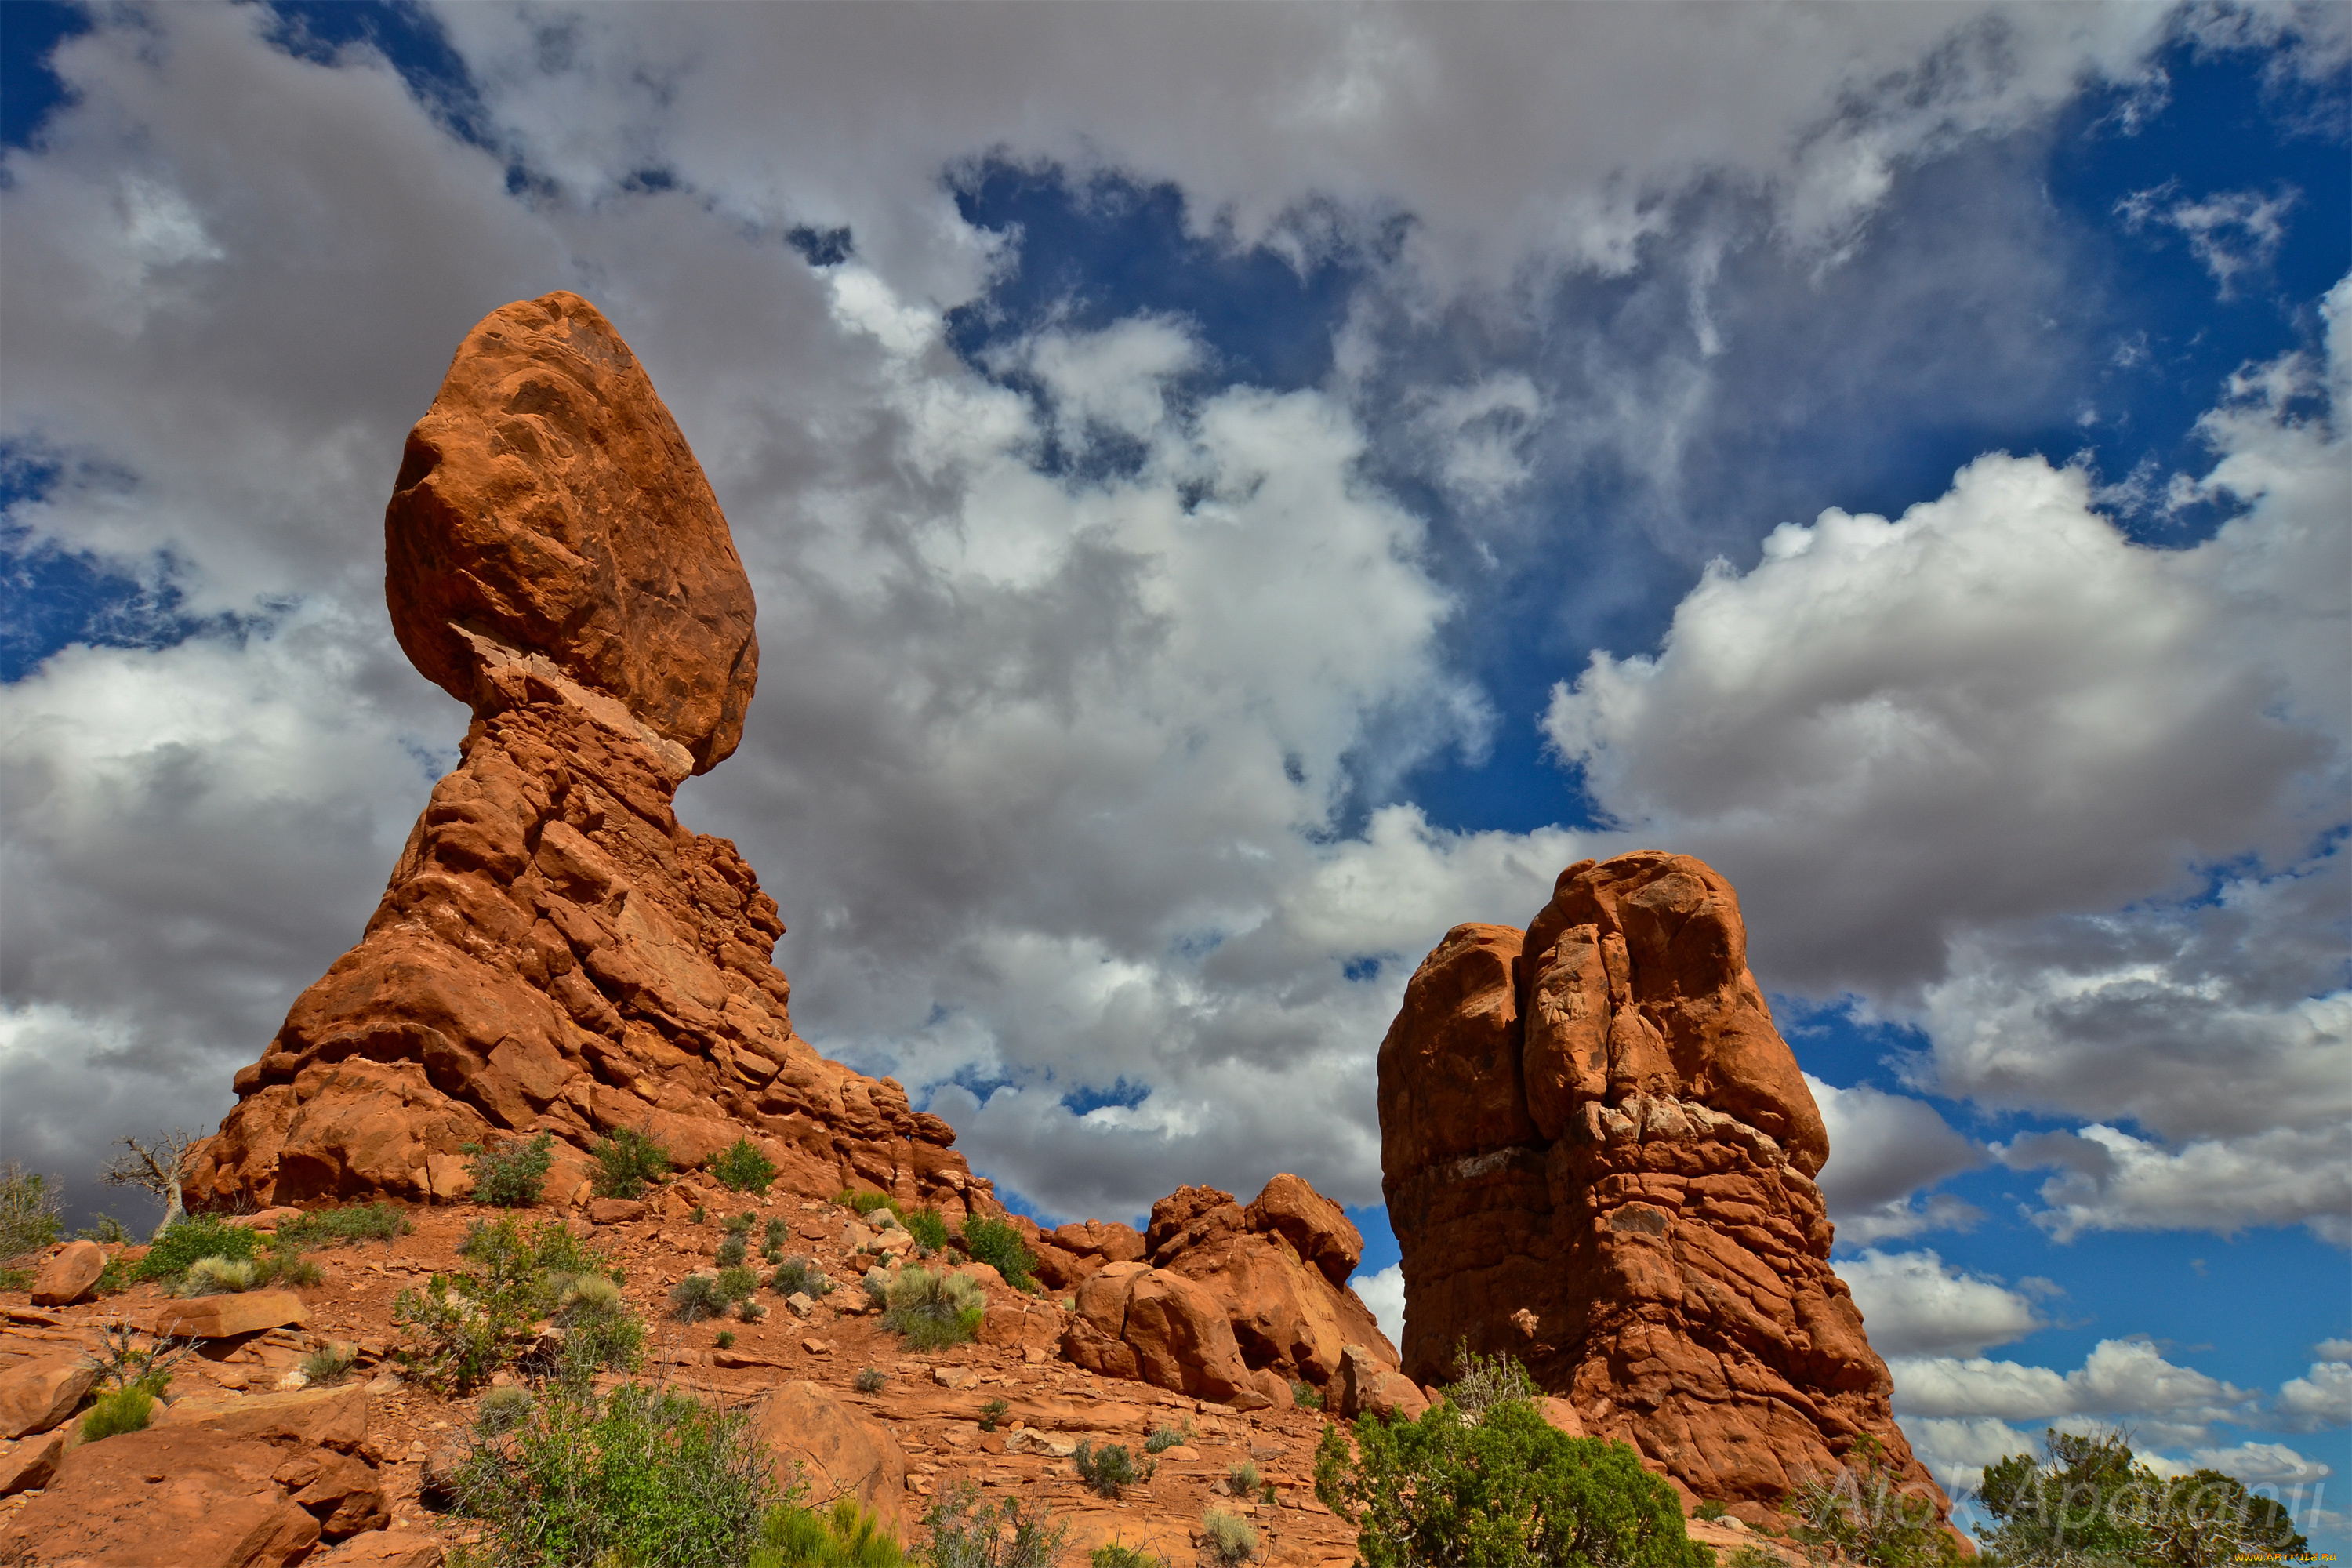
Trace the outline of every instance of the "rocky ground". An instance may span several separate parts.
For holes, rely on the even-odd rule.
[[[641,1217],[595,1226],[577,1214],[569,1222],[626,1269],[625,1296],[654,1331],[645,1375],[729,1406],[751,1408],[781,1458],[800,1461],[816,1496],[853,1491],[912,1531],[930,1496],[958,1479],[1045,1504],[1070,1523],[1068,1563],[1113,1540],[1192,1564],[1202,1513],[1213,1505],[1250,1517],[1270,1564],[1352,1563],[1352,1532],[1313,1497],[1313,1453],[1324,1416],[1312,1409],[1242,1411],[1074,1366],[1060,1352],[1068,1309],[988,1281],[989,1313],[980,1342],[909,1355],[855,1289],[875,1236],[847,1208],[788,1194],[758,1200],[681,1182]],[[448,1399],[404,1380],[391,1357],[394,1295],[460,1263],[455,1251],[470,1224],[500,1212],[460,1205],[415,1209],[410,1235],[320,1251],[324,1281],[298,1291],[299,1321],[204,1341],[182,1363],[155,1427],[81,1449],[54,1407],[76,1402],[69,1368],[97,1347],[107,1324],[155,1327],[174,1307],[152,1284],[63,1307],[35,1307],[26,1292],[0,1294],[0,1428],[13,1435],[0,1454],[0,1562],[15,1564],[434,1563],[446,1545],[478,1539],[477,1526],[423,1500],[432,1461],[465,1431],[479,1396]],[[786,1220],[797,1251],[846,1285],[801,1317],[764,1290],[765,1321],[677,1324],[666,1313],[670,1286],[709,1263],[728,1214],[746,1211]],[[1069,1455],[1079,1439],[1136,1449],[1160,1426],[1189,1432],[1189,1440],[1162,1451],[1152,1479],[1111,1501],[1083,1486]],[[299,1364],[317,1346],[340,1340],[361,1352],[354,1373],[336,1389],[305,1388]],[[1223,1495],[1229,1468],[1248,1460],[1275,1486],[1273,1504]],[[1694,1521],[1694,1532],[1728,1547],[1745,1532]],[[983,1405],[1000,1398],[1009,1407],[997,1431],[982,1430]],[[873,1394],[855,1386],[866,1367],[887,1378]],[[339,1469],[341,1492],[316,1478]]]

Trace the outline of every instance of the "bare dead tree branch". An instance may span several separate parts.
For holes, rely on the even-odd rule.
[[[156,1134],[145,1141],[127,1136],[119,1141],[128,1152],[114,1158],[100,1171],[104,1184],[144,1190],[165,1202],[165,1212],[153,1235],[158,1237],[184,1215],[183,1183],[189,1171],[194,1149],[204,1135],[177,1129]]]

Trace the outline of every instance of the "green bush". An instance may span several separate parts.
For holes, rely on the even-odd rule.
[[[480,1144],[462,1144],[463,1151],[474,1156],[467,1166],[474,1181],[473,1196],[478,1203],[502,1207],[525,1207],[539,1205],[553,1160],[552,1133],[543,1131],[528,1140],[516,1138],[501,1139],[487,1146]]]
[[[882,1327],[899,1332],[909,1348],[923,1352],[971,1342],[977,1334],[985,1316],[985,1291],[967,1275],[908,1268],[887,1286]]]
[[[1457,1376],[1444,1389],[1447,1399],[1459,1408],[1467,1421],[1475,1424],[1491,1409],[1506,1402],[1531,1402],[1540,1397],[1541,1392],[1519,1361],[1505,1352],[1484,1357],[1469,1349],[1466,1340],[1457,1342],[1454,1363]]]
[[[935,1209],[920,1208],[903,1215],[903,1223],[920,1248],[927,1253],[941,1251],[947,1247],[950,1237],[945,1218]]]
[[[558,1381],[542,1386],[530,1409],[501,1429],[478,1419],[453,1488],[458,1509],[485,1525],[488,1558],[506,1568],[562,1568],[609,1563],[677,1568],[740,1568],[760,1542],[763,1519],[780,1499],[769,1455],[750,1430],[744,1413],[713,1410],[681,1394],[626,1384],[600,1398],[584,1384]]]
[[[824,1512],[792,1503],[772,1510],[761,1525],[759,1545],[754,1548],[745,1568],[901,1568],[907,1557],[896,1536],[854,1499],[844,1497]]]
[[[362,1205],[310,1212],[279,1224],[277,1234],[279,1246],[311,1247],[352,1244],[365,1240],[388,1240],[408,1232],[412,1227],[404,1210],[397,1205],[381,1201]]]
[[[718,1349],[731,1349],[736,1342],[736,1335],[730,1331],[723,1330],[715,1334],[714,1343]]]
[[[91,1240],[109,1245],[129,1244],[132,1239],[131,1234],[120,1220],[109,1215],[100,1214],[93,1224],[76,1232],[76,1239]]]
[[[434,1276],[424,1290],[403,1290],[394,1303],[394,1320],[404,1337],[398,1359],[425,1381],[446,1390],[464,1392],[513,1360],[530,1341],[533,1321],[556,1311],[581,1277],[604,1270],[607,1261],[571,1235],[559,1221],[542,1221],[527,1234],[512,1216],[472,1226],[457,1251],[478,1268]]]
[[[212,1258],[240,1261],[255,1259],[260,1247],[260,1236],[249,1227],[235,1226],[211,1215],[184,1215],[159,1237],[135,1268],[137,1279],[176,1283],[198,1259]]]
[[[747,1323],[761,1321],[765,1317],[768,1310],[764,1304],[747,1297],[736,1301],[736,1310],[739,1320]]]
[[[2013,1455],[1986,1468],[1979,1493],[1980,1504],[1996,1523],[1979,1537],[1988,1562],[2007,1568],[2048,1568],[2088,1561],[2147,1568],[2213,1568],[2258,1557],[2297,1556],[2310,1550],[2287,1510],[2274,1500],[2254,1496],[2236,1479],[2205,1468],[2183,1477],[2164,1478],[2139,1463],[2122,1435],[2077,1435],[2047,1430],[2042,1459]]]
[[[1711,1521],[1723,1518],[1727,1511],[1727,1505],[1719,1500],[1707,1500],[1701,1502],[1694,1510],[1693,1517],[1702,1521]]]
[[[999,1429],[1010,1414],[1009,1402],[997,1396],[984,1402],[977,1424],[981,1432],[992,1433]]]
[[[1295,1403],[1300,1409],[1318,1410],[1322,1409],[1324,1402],[1322,1394],[1315,1385],[1303,1380],[1293,1380],[1290,1384]]]
[[[763,1194],[778,1173],[778,1167],[747,1139],[740,1137],[736,1142],[709,1163],[709,1171],[713,1177],[730,1190]]]
[[[1144,1447],[1146,1454],[1155,1456],[1168,1449],[1189,1442],[1192,1434],[1187,1429],[1161,1426],[1152,1429],[1146,1437]]]
[[[730,1237],[748,1238],[749,1233],[757,1222],[757,1215],[750,1211],[745,1211],[728,1217],[724,1222],[724,1228]]]
[[[803,1292],[814,1300],[831,1293],[836,1287],[812,1258],[795,1256],[783,1259],[771,1281],[771,1288],[782,1296]]]
[[[356,1352],[351,1344],[338,1342],[331,1342],[318,1348],[300,1363],[300,1370],[309,1382],[315,1384],[330,1385],[339,1383],[351,1373],[356,1363]]]
[[[1257,1552],[1258,1541],[1255,1529],[1240,1515],[1213,1507],[1204,1511],[1202,1529],[1205,1546],[1213,1562],[1223,1568],[1234,1568]]]
[[[315,1261],[280,1242],[270,1247],[258,1260],[256,1284],[292,1287],[312,1287],[324,1282],[324,1271]]]
[[[1053,1568],[1066,1540],[1068,1526],[1047,1510],[1009,1497],[993,1502],[982,1502],[978,1488],[969,1481],[959,1481],[944,1489],[922,1521],[930,1536],[927,1553],[929,1568]]]
[[[226,1293],[240,1293],[252,1289],[257,1281],[259,1267],[256,1259],[209,1256],[194,1259],[181,1276],[175,1293],[184,1297],[200,1297]]]
[[[475,1419],[478,1429],[493,1435],[501,1435],[518,1426],[530,1415],[537,1401],[527,1388],[509,1385],[492,1388],[484,1394],[477,1408]]]
[[[1089,1568],[1170,1568],[1166,1559],[1140,1549],[1112,1542],[1095,1548],[1088,1558]]]
[[[730,1303],[715,1275],[697,1272],[688,1274],[675,1286],[670,1292],[671,1316],[679,1321],[690,1323],[724,1315]]]
[[[1116,1500],[1121,1497],[1126,1487],[1146,1483],[1156,1470],[1156,1462],[1148,1459],[1139,1465],[1133,1455],[1122,1445],[1108,1445],[1095,1451],[1088,1441],[1081,1439],[1074,1455],[1074,1463],[1083,1482],[1102,1497]]]
[[[19,1163],[12,1160],[0,1164],[0,1264],[14,1262],[52,1245],[61,1235],[60,1203],[56,1190],[45,1175],[25,1171]]]
[[[714,1260],[719,1267],[726,1268],[742,1265],[748,1255],[748,1243],[741,1235],[730,1235],[724,1238],[717,1249]]]
[[[887,1375],[871,1365],[862,1369],[854,1379],[854,1385],[857,1392],[869,1394],[877,1393],[888,1383]]]
[[[592,1152],[599,1166],[592,1181],[597,1195],[633,1200],[667,1177],[670,1168],[668,1152],[645,1131],[618,1128],[593,1146]]]
[[[1359,1532],[1358,1550],[1367,1568],[1405,1568],[1436,1563],[1475,1563],[1493,1568],[1707,1568],[1712,1554],[1687,1538],[1675,1492],[1643,1469],[1633,1450],[1622,1444],[1568,1436],[1548,1424],[1530,1402],[1508,1398],[1488,1408],[1474,1424],[1450,1398],[1412,1422],[1360,1416],[1350,1434],[1328,1425],[1317,1453],[1317,1496]]]
[[[1032,1273],[1036,1261],[1015,1228],[1008,1223],[979,1216],[966,1218],[960,1236],[966,1250],[974,1260],[990,1264],[1013,1288],[1032,1292],[1037,1288]]]
[[[878,1211],[887,1210],[896,1217],[899,1213],[899,1204],[896,1198],[887,1194],[844,1189],[835,1202],[850,1208],[860,1216],[869,1216]]]
[[[772,1216],[765,1224],[763,1234],[763,1245],[768,1247],[782,1247],[790,1237],[789,1227],[781,1216]]]
[[[157,1395],[144,1385],[134,1384],[112,1390],[100,1396],[81,1419],[81,1437],[87,1443],[147,1428],[152,1420]]]
[[[1924,1492],[1906,1492],[1900,1473],[1888,1468],[1878,1441],[1865,1434],[1856,1437],[1845,1457],[1846,1469],[1834,1476],[1814,1477],[1781,1503],[1781,1510],[1791,1517],[1791,1534],[1821,1557],[1874,1568],[1920,1568],[1959,1562],[1958,1546],[1944,1530],[1934,1499]]]
[[[759,1276],[754,1269],[740,1264],[719,1270],[716,1279],[721,1296],[730,1304],[749,1300],[759,1288]]]
[[[566,1360],[586,1368],[634,1372],[643,1362],[646,1328],[628,1309],[618,1285],[604,1274],[584,1273],[569,1277],[558,1296],[552,1321],[564,1331]]]

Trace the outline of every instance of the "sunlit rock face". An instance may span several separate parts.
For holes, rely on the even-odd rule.
[[[1721,1500],[1757,1523],[1811,1475],[1834,1469],[1864,1433],[1876,1439],[1908,1482],[1948,1509],[1891,1417],[1891,1382],[1845,1287],[1829,1268],[1832,1229],[1814,1176],[1829,1153],[1822,1119],[1746,963],[1746,932],[1734,889],[1696,858],[1647,851],[1569,867],[1528,929],[1468,924],[1452,930],[1415,973],[1378,1059],[1385,1196],[1402,1248],[1407,1302],[1403,1370],[1424,1384],[1450,1377],[1458,1348],[1517,1355],[1547,1390],[1573,1403],[1588,1432],[1632,1443],[1654,1468],[1701,1499]]]
[[[458,767],[437,784],[361,942],[299,997],[260,1059],[237,1074],[238,1103],[204,1151],[192,1189],[200,1200],[271,1204],[325,1197],[456,1198],[469,1189],[464,1145],[545,1130],[560,1149],[549,1196],[578,1194],[593,1142],[617,1127],[646,1131],[688,1166],[749,1135],[799,1191],[830,1196],[844,1186],[879,1187],[958,1215],[999,1205],[967,1169],[943,1121],[912,1111],[901,1088],[825,1060],[792,1029],[787,979],[769,962],[783,922],[731,842],[686,831],[671,806],[678,784],[733,752],[757,678],[752,595],[718,504],[684,438],[626,343],[587,300],[559,292],[499,309],[467,334],[431,408],[412,433],[386,519],[387,595],[401,644],[423,672],[473,707]]]

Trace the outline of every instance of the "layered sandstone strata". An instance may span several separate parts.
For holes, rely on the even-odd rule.
[[[1691,857],[1643,852],[1569,867],[1528,930],[1470,924],[1452,930],[1415,973],[1378,1058],[1385,1195],[1402,1247],[1407,1298],[1403,1370],[1424,1384],[1449,1377],[1459,1345],[1518,1356],[1545,1389],[1570,1400],[1589,1433],[1628,1441],[1677,1484],[1759,1522],[1808,1477],[1834,1470],[1864,1434],[1878,1440],[1909,1487],[1948,1507],[1891,1416],[1891,1382],[1846,1289],[1828,1266],[1832,1230],[1814,1176],[1829,1153],[1821,1115],[1746,963],[1746,933],[1733,889]]]
[[[419,668],[474,708],[458,767],[436,784],[361,942],[299,998],[264,1055],[236,1076],[239,1102],[199,1156],[191,1199],[271,1204],[326,1197],[455,1198],[468,1189],[465,1144],[546,1130],[562,1151],[549,1193],[568,1197],[582,1184],[589,1145],[613,1129],[644,1130],[688,1166],[749,1135],[803,1193],[870,1185],[960,1215],[999,1207],[956,1152],[946,1123],[911,1110],[902,1089],[824,1059],[792,1029],[787,979],[770,962],[783,922],[732,843],[681,827],[671,805],[677,785],[734,750],[757,676],[751,593],[711,489],[644,371],[612,326],[584,300],[560,292],[497,310],[468,333],[431,409],[415,429],[386,517],[388,593],[395,631]]]

